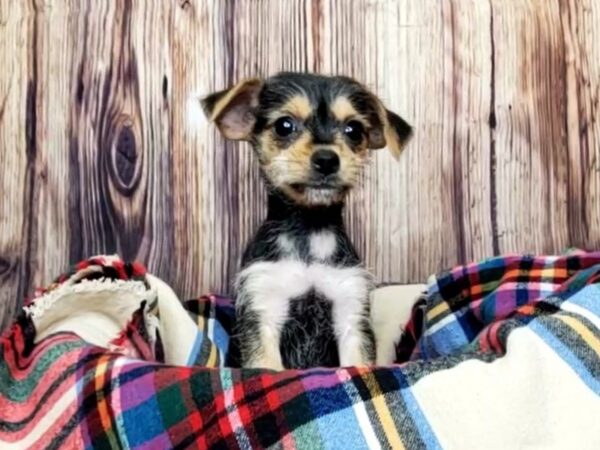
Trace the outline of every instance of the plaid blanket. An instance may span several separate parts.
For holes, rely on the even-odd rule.
[[[414,304],[412,316],[397,344],[398,364],[387,367],[354,367],[277,372],[223,368],[233,316],[231,300],[212,295],[181,304],[166,284],[147,273],[140,264],[127,264],[115,257],[98,257],[80,263],[46,289],[40,290],[0,341],[0,449],[27,448],[348,448],[600,448],[600,253],[580,253],[556,257],[506,256],[455,268],[431,278],[426,293]]]

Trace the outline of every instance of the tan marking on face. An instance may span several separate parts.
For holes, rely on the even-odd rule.
[[[306,181],[310,174],[310,157],[312,153],[312,137],[308,131],[304,131],[298,139],[289,146],[283,149],[279,148],[276,141],[267,132],[265,137],[261,141],[261,148],[260,153],[262,166],[265,173],[273,184],[277,187],[282,187],[286,184],[302,183]]]
[[[259,136],[258,141],[258,156],[261,166],[267,166],[279,153],[281,151],[278,147],[270,132],[264,132]]]
[[[339,179],[345,184],[353,186],[359,181],[359,177],[362,169],[368,160],[369,154],[365,140],[358,148],[353,149],[348,145],[346,141],[342,136],[338,136],[334,143],[337,150],[336,152],[340,158],[340,162]]]
[[[285,150],[287,154],[288,159],[299,166],[309,166],[311,157],[313,152],[312,136],[309,131],[304,131],[298,140],[297,140],[289,147]]]
[[[363,125],[368,126],[368,121],[356,110],[354,106],[348,98],[344,96],[338,96],[332,103],[330,109],[336,119],[341,122],[345,122],[351,119],[361,121]]]
[[[353,117],[358,115],[358,113],[351,102],[347,97],[343,96],[338,96],[332,103],[330,108],[334,116],[338,121],[342,122],[347,120],[348,118]]]
[[[302,121],[306,120],[312,113],[313,109],[308,98],[305,95],[299,94],[292,97],[277,110],[269,114],[269,119],[274,120],[282,116],[290,115]]]

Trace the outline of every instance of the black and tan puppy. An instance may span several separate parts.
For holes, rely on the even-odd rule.
[[[369,296],[371,281],[344,229],[342,211],[345,196],[358,180],[361,169],[368,160],[369,150],[387,146],[397,155],[411,133],[411,127],[397,115],[385,109],[381,101],[361,84],[349,78],[296,73],[282,73],[264,80],[252,79],[243,81],[231,88],[208,96],[202,102],[204,110],[226,138],[249,141],[255,150],[269,193],[267,218],[245,251],[236,284],[236,312],[237,322],[235,339],[242,367],[259,367],[272,369],[364,365],[374,362],[375,345],[369,319]]]

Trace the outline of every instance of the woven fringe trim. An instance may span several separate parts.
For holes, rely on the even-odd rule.
[[[156,297],[156,292],[148,290],[142,281],[122,280],[116,280],[104,278],[91,280],[84,280],[74,285],[65,284],[38,298],[31,304],[22,308],[29,318],[35,319],[39,319],[59,301],[65,295],[77,293],[101,293],[112,292],[116,293],[125,291],[140,297],[140,301],[147,300],[146,308]]]

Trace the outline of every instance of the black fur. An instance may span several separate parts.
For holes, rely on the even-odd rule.
[[[259,317],[248,302],[244,302],[239,296],[239,292],[243,292],[243,285],[238,290],[238,296],[236,299],[236,312],[235,310],[236,319],[229,345],[225,364],[229,367],[242,367],[243,361],[242,355],[247,355],[260,351],[259,342],[256,338],[251,338],[259,335]]]
[[[336,251],[331,260],[331,264],[346,267],[360,264],[360,259],[344,229],[342,216],[343,204],[337,204],[329,206],[304,207],[293,204],[281,193],[273,190],[269,195],[267,218],[245,250],[242,260],[242,268],[246,267],[255,261],[276,261],[282,258],[281,250],[277,244],[277,238],[282,234],[286,234],[295,244],[299,252],[300,259],[306,262],[312,262],[309,252],[309,240],[311,233],[324,230],[331,231],[336,236],[337,244]]]
[[[402,142],[406,141],[411,137],[413,132],[412,128],[406,121],[396,114],[390,111],[387,111],[387,115],[388,121]]]
[[[299,369],[309,367],[339,367],[339,357],[336,338],[334,334],[331,303],[324,297],[313,290],[300,297],[292,300],[290,304],[289,318],[284,325],[281,334],[280,349],[283,365],[287,368]]]

